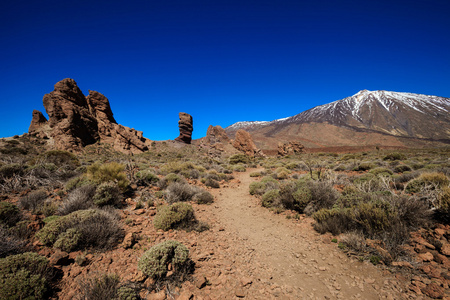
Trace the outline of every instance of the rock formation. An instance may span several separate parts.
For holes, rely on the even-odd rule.
[[[37,135],[39,130],[42,135],[42,128],[44,124],[48,126],[45,133],[52,141],[56,148],[66,150],[79,150],[81,147],[98,142],[104,142],[112,145],[115,150],[127,153],[139,153],[148,150],[149,140],[143,137],[143,133],[118,124],[115,120],[108,99],[100,93],[93,91],[89,91],[89,95],[86,98],[73,79],[65,79],[55,84],[54,91],[44,96],[43,100],[44,106],[49,117],[48,123],[39,111],[34,111],[32,121],[30,125],[29,133]]]
[[[236,132],[235,138],[233,142],[233,146],[238,150],[242,152],[243,152],[250,157],[252,157],[265,156],[260,149],[257,148],[253,141],[251,136],[247,131],[240,129]]]
[[[291,141],[291,142],[284,143],[280,142],[278,144],[278,154],[279,156],[283,156],[300,153],[303,152],[304,146],[300,143],[295,141]]]
[[[215,126],[210,125],[207,130],[207,133],[205,139],[206,143],[213,145],[213,144],[220,143],[230,143],[230,140],[224,129],[220,126],[219,125]]]
[[[191,139],[193,128],[193,120],[192,116],[186,113],[180,111],[179,116],[179,123],[178,121],[180,134],[175,140],[175,141],[182,142],[187,144],[191,144]]]
[[[47,119],[45,117],[41,112],[37,110],[33,110],[32,116],[32,120],[28,131],[30,133],[38,133],[42,130],[39,130],[47,123]]]

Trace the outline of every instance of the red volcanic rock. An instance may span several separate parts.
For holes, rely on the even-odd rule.
[[[301,143],[293,141],[287,143],[283,143],[279,142],[278,145],[278,155],[280,156],[284,156],[299,153],[303,152],[304,147]]]
[[[236,132],[235,138],[233,142],[233,147],[242,152],[243,152],[250,157],[260,156],[264,156],[264,155],[261,150],[257,148],[253,141],[251,136],[247,131],[240,129]]]
[[[33,112],[33,119],[31,123],[29,132],[33,133],[44,124],[48,123],[49,127],[47,131],[56,148],[66,150],[79,150],[81,147],[98,142],[103,142],[112,145],[115,150],[127,153],[139,153],[148,150],[149,140],[143,137],[143,133],[127,127],[118,124],[114,118],[108,99],[100,93],[95,91],[89,91],[89,95],[85,97],[73,79],[65,79],[55,84],[54,91],[45,95],[43,100],[45,108],[49,116],[49,121],[44,123],[45,118],[38,112]]]
[[[92,144],[99,140],[98,129],[96,119],[90,113],[85,97],[73,79],[65,79],[55,84],[54,89],[51,93],[45,95],[43,99],[44,106],[49,116],[49,124],[52,129],[50,135],[54,140],[55,148],[67,150],[75,150],[87,145]]]
[[[192,116],[186,113],[180,111],[179,116],[179,120],[178,124],[179,124],[180,135],[174,140],[188,144],[190,144],[192,139],[191,139],[193,128],[193,120]]]
[[[47,120],[45,117],[41,112],[37,110],[33,110],[32,116],[32,120],[30,124],[28,132],[30,133],[34,133],[38,131],[46,122],[47,124]]]
[[[215,126],[210,125],[207,130],[206,138],[205,139],[207,144],[226,143],[230,143],[230,140],[224,129],[220,126],[219,125]]]

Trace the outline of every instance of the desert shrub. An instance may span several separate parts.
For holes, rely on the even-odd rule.
[[[122,197],[119,187],[115,182],[104,182],[98,186],[95,192],[93,199],[93,203],[99,207],[107,205],[118,207],[121,205]]]
[[[310,215],[315,212],[323,208],[331,208],[336,202],[339,197],[339,193],[335,190],[331,183],[324,181],[309,181],[307,187],[309,190],[311,195],[311,199],[307,206],[306,206],[304,210],[306,214]]]
[[[287,183],[280,186],[280,201],[284,208],[294,210],[300,213],[303,213],[305,209],[312,199],[312,195],[310,190],[307,186],[303,184],[294,183],[290,182],[292,183]]]
[[[67,183],[65,185],[65,190],[67,191],[71,191],[82,186],[88,185],[92,185],[92,182],[89,181],[85,175],[81,175],[68,180]]]
[[[432,213],[427,203],[421,199],[417,197],[409,197],[405,195],[398,196],[392,197],[390,201],[393,205],[395,210],[396,216],[405,227],[415,230],[426,225],[430,221]]]
[[[277,180],[276,181],[273,177],[267,176],[266,176],[262,178],[260,182],[252,182],[249,187],[249,193],[252,195],[262,195],[266,192],[270,190],[277,189],[279,188],[279,184]]]
[[[97,184],[100,184],[106,182],[112,181],[116,181],[119,187],[122,191],[126,191],[128,187],[129,183],[128,179],[124,171],[125,169],[125,165],[114,162],[104,164],[96,163],[90,165],[87,169],[87,175],[88,179]]]
[[[264,194],[262,197],[262,206],[265,207],[270,207],[279,206],[280,197],[279,199],[280,194],[280,190],[278,189],[273,189],[275,190],[270,190],[265,193]]]
[[[23,209],[29,210],[35,213],[39,212],[39,208],[43,206],[44,203],[47,198],[47,194],[46,191],[42,190],[38,190],[32,192],[25,196],[20,198],[19,203],[20,207]]]
[[[234,154],[236,155],[232,155],[229,159],[229,163],[234,165],[237,164],[241,163],[244,164],[248,163],[250,160],[250,159],[247,155],[243,154]]]
[[[0,258],[2,258],[11,255],[19,254],[25,252],[27,243],[27,241],[10,233],[10,232],[4,225],[0,225]]]
[[[195,196],[191,199],[198,204],[209,204],[214,202],[214,198],[212,194],[207,191],[203,191],[193,195]]]
[[[252,182],[249,187],[249,193],[252,195],[263,195],[265,191],[266,185],[262,182]]]
[[[136,173],[135,176],[138,181],[137,183],[140,185],[151,185],[155,184],[159,181],[159,177],[153,172],[150,170],[143,170]]]
[[[404,164],[399,164],[401,165],[397,165],[394,169],[395,172],[398,173],[402,173],[411,171],[413,169],[409,166]]]
[[[64,232],[61,233],[58,237],[54,244],[54,247],[66,252],[71,252],[76,249],[76,248],[79,244],[82,237],[82,235],[77,229],[73,228],[69,228]]]
[[[63,215],[67,215],[75,211],[80,210],[85,210],[93,206],[93,199],[96,190],[95,186],[89,185],[85,185],[75,189],[71,191],[58,209],[58,214]]]
[[[358,165],[358,166],[353,169],[355,171],[367,171],[374,168],[375,166],[376,165],[370,162],[363,162]]]
[[[21,254],[13,255],[0,259],[0,299],[48,299],[49,293],[49,285],[52,279],[53,273],[48,264],[48,259],[35,253],[29,252]]]
[[[377,167],[379,168],[375,168],[371,170],[370,169],[370,173],[376,176],[389,176],[393,175],[393,172],[389,169],[382,167]]]
[[[104,275],[97,277],[92,278],[81,281],[80,286],[80,291],[82,295],[83,299],[90,300],[116,299],[118,299],[118,287],[120,283],[120,277],[114,274],[110,274],[108,275]]]
[[[284,171],[282,171],[275,173],[277,177],[277,179],[287,179],[289,177],[289,173],[288,172],[283,170]]]
[[[20,176],[24,174],[26,169],[26,166],[19,164],[10,164],[0,167],[0,178],[9,178],[15,176],[13,175],[17,175]]]
[[[51,150],[41,154],[31,161],[32,165],[39,164],[53,164],[58,167],[62,167],[68,169],[73,170],[81,164],[75,154],[62,150]]]
[[[172,183],[186,183],[186,180],[177,174],[173,173],[171,173],[167,175],[162,179],[158,182],[158,187],[162,188],[160,189],[165,189]]]
[[[169,185],[167,189],[167,201],[169,204],[177,202],[183,202],[192,200],[192,198],[198,191],[199,193],[199,189],[186,183],[182,183],[174,182]]]
[[[8,227],[11,227],[15,225],[21,218],[21,214],[19,208],[15,205],[11,203],[5,201],[1,201],[0,204],[0,224],[2,224]]]
[[[178,202],[171,205],[165,206],[160,207],[153,221],[155,228],[164,230],[165,231],[176,228],[189,228],[195,220],[194,212],[192,207],[189,203]]]
[[[248,176],[253,177],[260,177],[261,176],[261,172],[253,172]]]
[[[344,234],[341,238],[341,242],[343,243],[349,248],[357,252],[358,253],[363,253],[367,252],[368,247],[366,243],[366,240],[363,234],[359,232],[355,231],[351,232],[349,232]]]
[[[146,275],[154,279],[160,279],[166,277],[169,270],[169,265],[171,265],[175,276],[181,276],[183,277],[192,271],[192,263],[189,257],[189,250],[182,244],[176,241],[168,240],[154,246],[144,253],[138,261],[138,268]]]
[[[63,246],[64,242],[72,245],[69,247],[73,250],[93,248],[94,249],[107,249],[111,248],[123,238],[123,231],[119,224],[117,217],[111,213],[104,210],[92,209],[87,210],[80,210],[73,212],[66,216],[55,218],[47,222],[45,226],[40,231],[36,233],[36,237],[45,245]],[[69,233],[65,233],[70,229],[74,229]],[[63,239],[59,242],[57,241]]]
[[[205,185],[213,188],[220,188],[220,186],[219,182],[213,179],[209,178],[208,178],[205,183]]]
[[[383,159],[384,160],[392,160],[390,161],[398,160],[402,160],[406,159],[406,155],[402,154],[403,153],[394,152],[392,153],[390,153],[386,155]]]
[[[445,187],[449,185],[449,178],[442,173],[432,172],[434,173],[423,173],[417,178],[409,182],[406,186],[405,191],[409,193],[417,193],[424,189],[425,187],[433,189],[436,188],[441,188]]]
[[[246,167],[242,164],[238,164],[234,166],[233,169],[235,171],[240,172],[244,172],[246,171]]]

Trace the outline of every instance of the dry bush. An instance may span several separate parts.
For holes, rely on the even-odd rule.
[[[27,241],[16,236],[10,233],[10,231],[2,225],[0,225],[0,258],[2,258],[11,255],[19,254],[25,252],[27,249]]]
[[[89,185],[86,185],[79,187],[74,190],[70,192],[67,198],[58,209],[58,215],[67,215],[75,211],[81,210],[85,210],[93,207],[93,199],[96,190],[95,186]]]
[[[331,208],[336,202],[339,197],[339,194],[329,182],[323,181],[310,181],[307,186],[311,194],[311,200],[308,204],[304,210],[306,214],[310,215],[319,210],[323,208]]]
[[[193,196],[192,200],[198,204],[209,204],[214,202],[214,196],[210,193],[207,191],[204,191],[197,193]]]
[[[29,210],[33,212],[34,213],[38,213],[40,208],[44,205],[44,203],[47,198],[47,192],[43,190],[37,190],[39,191],[34,191],[25,196],[20,198],[19,202],[19,206],[23,209]]]
[[[345,244],[348,247],[352,249],[358,253],[364,253],[368,251],[368,247],[366,243],[366,240],[363,234],[359,232],[355,231],[351,232],[348,232],[342,235],[341,240],[341,242]]]
[[[15,205],[11,203],[5,201],[1,201],[0,204],[0,224],[2,224],[8,227],[11,227],[21,220],[22,216],[18,207]]]
[[[158,181],[157,186],[162,189],[166,189],[170,184],[175,183],[186,183],[186,180],[182,177],[180,175],[173,173],[169,173],[171,174],[167,174],[165,177]]]
[[[167,189],[167,202],[170,204],[177,202],[184,202],[192,200],[193,196],[201,191],[199,188],[190,185],[186,183],[182,183],[174,182],[169,185]]]
[[[214,179],[210,178],[207,178],[205,182],[205,186],[211,187],[214,188],[220,188],[220,185],[218,181]]]
[[[79,286],[80,294],[77,299],[84,300],[102,300],[106,299],[127,300],[136,300],[141,299],[139,293],[140,285],[129,282],[124,283],[120,281],[120,277],[115,274],[105,274],[103,275],[97,276],[89,278],[84,278],[79,282]]]

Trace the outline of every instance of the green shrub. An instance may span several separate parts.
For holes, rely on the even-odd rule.
[[[252,172],[252,174],[251,172],[249,176],[252,177],[260,177],[261,175],[261,173],[259,172]]]
[[[236,155],[232,155],[229,159],[229,163],[234,165],[237,164],[241,163],[244,164],[248,163],[250,160],[250,159],[247,155],[243,154],[234,154]]]
[[[93,203],[99,207],[107,205],[118,207],[121,205],[122,197],[120,190],[118,186],[115,182],[104,182],[98,186],[95,192],[93,199]]]
[[[445,187],[449,185],[449,179],[445,174],[441,173],[434,172],[432,173],[423,173],[417,178],[409,182],[405,188],[406,192],[411,193],[418,193],[426,187],[433,189],[436,188],[441,188]]]
[[[76,249],[76,248],[79,244],[82,237],[82,235],[77,229],[73,228],[70,228],[60,234],[54,244],[54,247],[66,252],[71,252]]]
[[[135,176],[138,180],[138,184],[143,185],[150,185],[155,184],[159,181],[159,177],[150,170],[143,170],[136,173]]]
[[[209,204],[214,202],[214,198],[212,194],[207,191],[202,191],[202,192],[195,194],[192,200],[196,202],[198,204]]]
[[[106,211],[95,209],[78,210],[65,216],[51,219],[41,230],[36,233],[36,237],[45,245],[53,245],[56,247],[65,247],[63,243],[71,237],[73,237],[70,248],[74,250],[78,250],[91,248],[96,249],[108,249],[112,247],[122,240],[123,236],[123,230],[120,226],[117,217]],[[55,243],[61,238],[61,242]],[[71,229],[70,233],[65,233]],[[79,233],[82,237],[77,237]]]
[[[77,188],[87,185],[92,185],[92,182],[89,181],[85,175],[80,175],[69,180],[65,185],[65,190],[67,191],[71,191]]]
[[[276,190],[270,190],[265,193],[262,197],[262,206],[265,207],[269,207],[278,206],[278,205],[280,202],[280,190],[278,189],[274,189]]]
[[[213,179],[209,178],[207,179],[206,180],[205,185],[213,188],[220,188],[220,186],[219,182]]]
[[[393,152],[395,153],[390,153],[386,155],[383,159],[384,160],[392,160],[390,161],[398,160],[402,160],[406,159],[406,155],[402,154],[403,153]]]
[[[238,164],[234,166],[233,169],[234,171],[239,172],[245,172],[246,170],[245,166],[242,164]]]
[[[170,184],[175,183],[186,183],[186,180],[177,174],[173,173],[169,173],[171,174],[166,175],[163,179],[158,182],[158,188],[159,186],[162,190],[163,189],[167,188]]]
[[[304,212],[309,215],[313,214],[314,212],[323,208],[331,208],[336,202],[340,196],[338,192],[336,191],[331,183],[323,181],[308,181],[307,186],[311,194],[311,199],[306,208],[305,206]]]
[[[39,162],[41,164],[53,164],[58,167],[62,167],[73,170],[81,164],[75,154],[62,150],[51,150],[39,155],[30,162],[34,165]]]
[[[154,279],[161,279],[167,276],[169,265],[171,265],[175,275],[185,275],[191,271],[192,262],[189,258],[189,250],[182,244],[180,242],[169,240],[156,245],[151,248],[142,255],[138,262],[138,268],[146,275]]]
[[[367,171],[374,168],[375,166],[375,164],[368,162],[363,162],[358,165],[358,166],[353,169],[355,171]]]
[[[48,259],[35,253],[29,252],[21,254],[8,256],[8,257],[0,259],[0,299],[48,299],[49,284],[52,278],[52,273],[50,268],[48,265]]]
[[[21,218],[21,214],[19,208],[15,205],[11,203],[5,201],[1,201],[0,204],[0,224],[4,224],[5,226],[10,227],[14,226]]]
[[[90,165],[87,169],[87,175],[88,179],[97,184],[100,184],[106,182],[112,181],[116,181],[119,187],[122,191],[126,191],[128,187],[129,183],[128,179],[124,171],[125,169],[125,165],[114,162],[104,164],[96,163]]]
[[[370,173],[376,176],[389,176],[393,175],[393,172],[389,169],[381,167],[380,167],[370,170]]]
[[[412,171],[412,168],[411,167],[407,165],[402,164],[397,166],[394,169],[395,172],[398,173],[402,173]]]
[[[178,202],[168,206],[164,206],[160,207],[153,221],[154,225],[156,229],[161,229],[165,231],[170,229],[181,228],[190,228],[191,224],[195,222],[194,210],[190,204],[181,202]]]
[[[249,193],[252,195],[260,195],[264,194],[266,185],[262,182],[252,182],[249,187]]]

